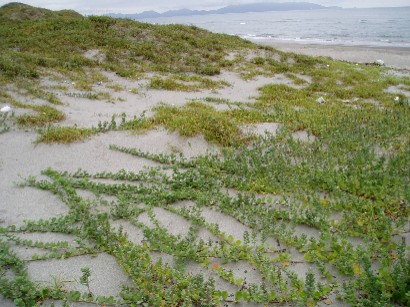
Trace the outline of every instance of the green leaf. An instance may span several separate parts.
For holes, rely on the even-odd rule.
[[[229,243],[233,243],[234,239],[235,238],[231,235],[229,235],[227,239]]]
[[[67,295],[67,299],[71,301],[77,301],[81,299],[81,293],[78,291],[69,291]]]
[[[239,286],[243,284],[244,280],[244,278],[239,278],[235,280],[235,285]]]
[[[243,292],[241,291],[237,291],[235,294],[235,299],[236,301],[240,301],[243,297]]]
[[[245,301],[250,301],[250,294],[247,292],[243,292],[243,297]]]

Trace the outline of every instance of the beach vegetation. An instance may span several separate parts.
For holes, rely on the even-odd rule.
[[[213,108],[203,104],[192,102],[181,108],[167,106],[165,105],[157,107],[155,111],[154,121],[156,124],[165,126],[169,130],[175,130],[184,136],[194,136],[199,134],[203,134],[206,140],[218,143],[224,146],[233,145],[234,142],[241,141],[240,131],[237,124],[234,119],[222,113],[216,111]]]
[[[125,90],[124,86],[123,86],[120,84],[110,84],[112,85],[107,85],[107,88],[114,90],[116,92],[120,92]]]
[[[94,135],[105,132],[110,131],[116,130],[118,126],[116,121],[116,117],[112,115],[111,121],[106,121],[102,122],[100,121],[96,127],[86,128],[82,128],[75,126],[59,126],[49,125],[39,130],[39,135],[35,142],[39,143],[60,143],[67,144],[75,142],[82,141],[88,137]]]
[[[40,130],[40,134],[36,141],[36,142],[49,144],[50,143],[67,143],[65,144],[81,141],[90,136],[97,133],[92,130],[88,128],[68,127],[58,127],[50,126],[42,130]]]
[[[135,132],[143,132],[153,128],[155,128],[155,124],[153,120],[152,119],[145,116],[145,112],[144,112],[139,116],[135,116],[131,119],[127,119],[126,114],[122,114],[121,123],[119,126],[120,131],[121,130],[127,130]]]
[[[21,126],[26,127],[30,127],[34,126],[37,127],[41,127],[51,123],[59,122],[65,119],[65,115],[61,112],[55,108],[47,105],[38,105],[24,104],[14,101],[13,104],[14,107],[23,109],[27,109],[31,110],[35,112],[34,114],[28,114],[20,115],[16,116],[16,123]]]
[[[97,92],[69,92],[65,94],[70,97],[87,99],[92,100],[110,100],[111,98],[111,96],[109,92],[101,91]]]
[[[154,77],[150,79],[149,88],[156,89],[172,91],[183,91],[187,92],[192,91],[198,91],[206,89],[212,90],[220,89],[230,84],[225,81],[215,81],[211,79],[205,77],[194,75],[173,75],[168,77],[163,78],[159,77]]]
[[[52,104],[55,105],[62,105],[62,103],[58,96],[53,92],[48,91],[43,89],[35,84],[33,84],[24,80],[22,80],[16,84],[22,89],[22,92],[23,96],[27,96],[39,99]]]
[[[387,74],[384,67],[349,63],[282,52],[269,47],[261,47],[236,37],[211,33],[193,26],[149,24],[100,16],[83,17],[71,11],[53,12],[19,4],[10,4],[0,8],[0,102],[31,113],[13,116],[8,111],[0,115],[0,132],[8,130],[11,119],[23,128],[38,128],[38,143],[74,143],[108,131],[141,133],[159,126],[185,137],[202,136],[218,149],[191,158],[185,157],[184,150],[173,144],[162,152],[152,152],[136,147],[107,144],[110,151],[153,162],[140,171],[128,169],[95,171],[44,169],[39,177],[28,174],[19,183],[19,188],[39,189],[58,198],[69,210],[49,219],[29,219],[16,225],[0,224],[0,294],[18,306],[36,306],[50,300],[65,304],[92,303],[98,305],[163,306],[216,306],[232,303],[275,305],[288,304],[311,306],[336,303],[363,306],[409,305],[410,266],[408,241],[410,206],[410,110],[406,94],[389,92],[390,87],[409,87],[409,78]],[[108,83],[110,72],[130,82],[146,77],[148,89],[172,91],[214,91],[213,95],[173,105],[161,103],[139,116],[128,117],[126,113],[113,115],[111,120],[88,126],[64,126],[65,115],[58,109],[63,100],[53,89],[40,84],[43,76],[66,81],[61,89],[67,97],[112,100],[103,89],[95,90],[96,83]],[[92,289],[93,271],[84,265],[81,269],[80,289],[68,291],[59,277],[51,278],[52,284],[38,283],[30,279],[27,268],[31,262],[67,259],[86,255],[96,257],[105,254],[113,256],[128,280],[116,297],[96,296]],[[225,69],[248,80],[263,76],[276,81],[261,86],[253,102],[233,101],[216,94],[230,83],[221,80]],[[76,238],[59,242],[25,239],[23,234],[63,233]],[[279,127],[275,133],[246,133],[243,126],[260,124]],[[30,251],[31,258],[24,260],[13,251],[16,245]],[[42,102],[22,103],[10,93],[14,92]],[[132,239],[129,228],[138,231],[144,239],[137,242]],[[126,87],[117,82],[107,86],[121,93]],[[172,228],[164,223],[164,216],[173,216]],[[278,75],[286,77],[284,83],[273,79]],[[89,199],[80,190],[95,196]],[[139,95],[140,87],[131,89]]]
[[[8,131],[9,131],[10,127],[10,119],[15,116],[14,115],[13,112],[0,112],[0,134],[4,133]]]
[[[199,72],[200,74],[210,76],[219,75],[221,71],[220,67],[214,66],[206,66],[201,68],[200,67]]]

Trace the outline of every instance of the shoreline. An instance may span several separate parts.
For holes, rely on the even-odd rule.
[[[255,43],[264,46],[269,46],[285,52],[290,52],[313,56],[328,57],[336,60],[340,60],[355,63],[373,63],[378,60],[383,60],[386,66],[398,69],[410,70],[410,48],[400,47],[353,46],[337,45],[327,45],[279,41],[271,41],[249,40]]]

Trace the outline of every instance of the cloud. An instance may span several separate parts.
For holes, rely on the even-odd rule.
[[[159,0],[155,1],[149,0],[141,0],[137,1],[127,0],[118,1],[100,0],[90,0],[86,1],[74,0],[70,1],[66,0],[53,1],[49,0],[20,0],[20,2],[34,6],[46,8],[54,10],[67,9],[72,9],[84,14],[102,14],[111,12],[134,13],[141,12],[147,10],[155,10],[161,12],[173,9],[187,8],[196,9],[212,9],[222,7],[228,5],[248,3],[265,2],[299,2],[303,0],[204,0],[200,2],[195,2],[191,0]],[[304,1],[328,6],[357,7],[397,6],[409,6],[408,0],[363,0],[359,1],[353,0],[304,0]],[[3,5],[11,1],[6,1],[0,0],[0,5]]]

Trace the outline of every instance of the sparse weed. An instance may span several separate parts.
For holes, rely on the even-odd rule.
[[[1,112],[0,115],[0,134],[4,133],[8,131],[9,131],[10,127],[10,122],[9,124],[10,118],[14,117],[14,115],[13,113],[5,112],[6,113]],[[9,115],[10,114],[12,115]]]
[[[99,95],[96,93],[90,92],[87,92],[83,93],[67,93],[66,95],[70,97],[79,98],[81,98],[93,100],[97,100],[99,99]]]
[[[222,88],[230,84],[226,82],[222,81],[214,81],[208,78],[197,76],[175,75],[167,78],[153,77],[150,81],[149,88],[156,89],[160,89],[172,91],[198,91],[204,89],[215,89]]]

